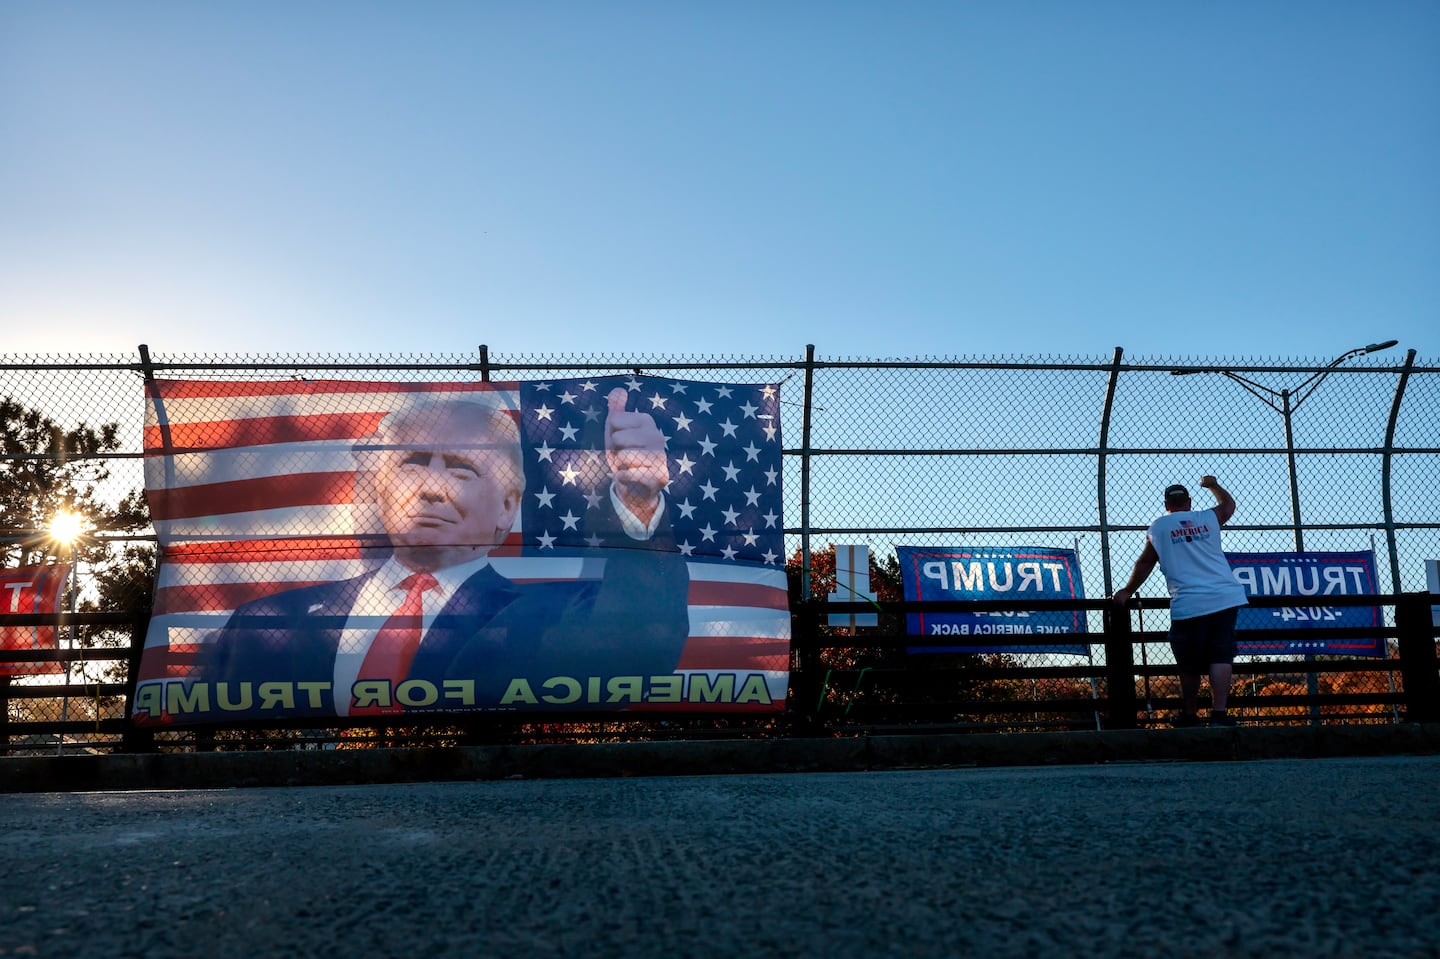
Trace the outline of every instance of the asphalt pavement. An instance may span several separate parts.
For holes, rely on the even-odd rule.
[[[299,787],[0,794],[0,854],[6,892],[0,899],[0,957],[477,957],[989,956],[998,957],[1440,957],[1440,756],[1425,755],[855,772],[500,780]]]

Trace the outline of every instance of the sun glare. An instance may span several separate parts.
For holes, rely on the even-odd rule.
[[[49,532],[50,536],[55,542],[65,545],[71,544],[83,533],[84,521],[80,515],[66,511],[56,512],[50,523]]]

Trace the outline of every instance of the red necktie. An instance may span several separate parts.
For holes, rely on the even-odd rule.
[[[422,594],[438,585],[437,580],[429,573],[416,573],[405,578],[398,585],[407,592],[400,606],[380,628],[370,646],[358,675],[357,680],[390,680],[393,698],[395,688],[406,678],[422,637],[423,615]]]

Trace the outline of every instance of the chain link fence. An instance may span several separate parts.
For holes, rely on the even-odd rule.
[[[6,652],[32,674],[0,676],[6,705],[0,737],[11,748],[108,748],[124,733],[124,687],[148,606],[154,537],[135,498],[143,486],[144,381],[151,376],[233,379],[523,380],[636,372],[704,381],[781,383],[786,546],[797,602],[819,599],[834,585],[820,561],[833,544],[867,544],[884,598],[895,598],[895,546],[1049,546],[1076,550],[1088,597],[1102,598],[1126,580],[1167,485],[1214,473],[1234,495],[1239,507],[1224,536],[1227,551],[1374,551],[1380,593],[1425,591],[1425,561],[1440,555],[1440,365],[1408,353],[1275,360],[1105,356],[1070,358],[979,357],[878,360],[822,357],[720,357],[491,355],[485,346],[467,356],[165,356],[141,348],[136,356],[16,356],[0,366],[0,396],[6,400],[0,479],[3,567],[73,561],[59,654]],[[831,643],[811,665],[825,671],[816,702],[847,717],[888,702],[887,721],[973,723],[992,729],[1085,724],[1084,700],[1105,694],[1098,641],[1091,656],[1030,652],[942,660],[943,670],[916,669],[900,644],[824,629]],[[1394,721],[1397,673],[1384,662],[1317,662],[1294,657],[1241,657],[1235,684],[1240,715],[1269,721]],[[1156,718],[1176,696],[1163,602],[1137,612],[1136,689],[1148,719]],[[90,529],[76,544],[49,536],[50,515],[82,490]],[[1164,579],[1156,574],[1140,595],[1163,598]],[[74,660],[56,672],[35,671],[47,657]],[[1317,693],[1338,699],[1325,707],[1299,701]],[[1087,612],[1093,633],[1101,629],[1101,611]]]

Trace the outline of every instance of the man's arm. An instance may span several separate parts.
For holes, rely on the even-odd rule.
[[[1202,488],[1209,489],[1216,498],[1217,504],[1213,509],[1220,524],[1224,524],[1232,517],[1236,507],[1236,503],[1230,493],[1220,486],[1215,476],[1211,475],[1201,477],[1200,484]]]
[[[1158,562],[1158,555],[1152,543],[1148,540],[1145,547],[1135,564],[1131,575],[1125,586],[1115,592],[1112,597],[1115,602],[1121,605],[1126,604],[1133,594],[1146,580],[1153,571]]]

